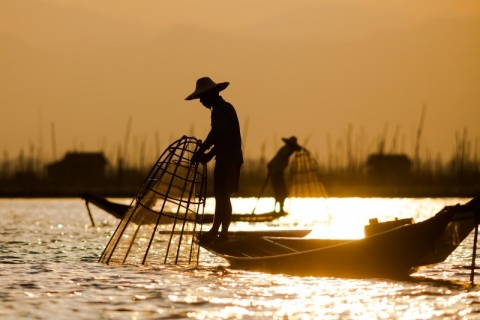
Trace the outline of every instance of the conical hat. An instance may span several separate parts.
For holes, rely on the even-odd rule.
[[[283,138],[281,139],[285,142],[284,143],[298,150],[302,148],[301,147],[297,142],[297,138],[294,136],[289,137],[291,138]]]
[[[187,96],[185,100],[191,100],[199,98],[201,97],[199,96],[208,91],[216,89],[220,92],[221,91],[228,87],[229,83],[230,82],[226,82],[216,83],[208,77],[203,77],[199,79],[198,79],[196,83],[196,87],[194,92],[188,96]]]

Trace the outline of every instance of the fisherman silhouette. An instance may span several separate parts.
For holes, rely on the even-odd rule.
[[[215,199],[215,208],[214,221],[211,229],[207,232],[199,235],[198,239],[200,243],[207,243],[215,241],[228,241],[228,229],[231,221],[232,211],[231,197],[233,193],[238,191],[240,171],[243,163],[243,155],[241,147],[241,136],[238,118],[235,110],[233,106],[222,98],[219,93],[229,86],[229,82],[216,83],[208,77],[204,77],[197,80],[195,91],[186,98],[186,100],[200,99],[201,104],[211,110],[211,130],[197,152],[193,156],[191,160],[195,162],[207,163],[215,156],[215,161],[213,191]],[[218,233],[221,226],[221,234]]]
[[[288,189],[286,184],[285,175],[285,171],[288,166],[290,157],[293,153],[302,149],[302,147],[297,143],[297,139],[294,135],[289,138],[282,138],[285,145],[280,148],[275,155],[267,165],[268,171],[268,175],[270,176],[271,184],[273,189],[275,201],[274,209],[275,213],[276,211],[277,204],[279,204],[279,212],[284,214],[284,202],[288,195]]]

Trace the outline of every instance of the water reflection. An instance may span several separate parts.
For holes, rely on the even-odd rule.
[[[273,227],[286,228],[296,227],[301,228],[307,227],[313,229],[309,237],[316,238],[347,239],[358,239],[364,237],[364,226],[368,224],[370,218],[377,218],[382,221],[413,217],[415,221],[422,221],[430,217],[447,205],[462,203],[467,200],[454,198],[442,199],[432,199],[426,198],[422,200],[407,198],[311,198],[299,198],[286,200],[286,210],[289,214],[265,225]],[[254,198],[237,198],[232,200],[234,212],[239,213],[250,213],[256,204],[256,213],[268,212],[272,210],[274,202],[274,198],[262,198],[258,200]],[[253,225],[248,223],[238,223],[232,228],[253,229],[258,228],[257,224]],[[207,199],[205,212],[214,212],[214,199]]]
[[[105,266],[96,262],[119,221],[99,209],[92,207],[92,212],[98,227],[91,227],[83,200],[75,199],[0,199],[0,265],[1,304],[0,319],[141,319],[176,318],[217,319],[221,318],[266,319],[419,319],[442,318],[473,319],[478,315],[480,302],[478,286],[470,287],[469,282],[473,237],[469,236],[444,263],[425,269],[409,278],[400,280],[299,277],[230,270],[224,260],[202,251],[200,267],[183,268],[159,265],[139,266]],[[255,229],[303,227],[313,229],[311,237],[359,238],[363,236],[363,227],[370,218],[376,217],[381,221],[396,218],[413,217],[417,222],[428,218],[447,205],[465,202],[469,199],[394,199],[330,198],[326,199],[293,199],[288,205],[289,215],[269,223],[235,223],[231,229]],[[234,199],[234,211],[249,213],[255,204],[256,198]],[[259,212],[270,211],[274,199],[259,200]],[[476,282],[480,282],[480,275],[476,275]],[[210,198],[206,206],[212,206]]]

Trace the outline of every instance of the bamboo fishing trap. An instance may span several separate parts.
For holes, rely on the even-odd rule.
[[[201,141],[191,137],[184,136],[166,148],[154,165],[131,203],[130,207],[120,222],[98,261],[105,264],[162,264],[185,265],[198,264],[200,248],[195,240],[196,233],[201,231],[201,226],[199,222],[203,217],[206,195],[206,189],[207,169],[205,164],[191,162],[191,158],[201,145]]]
[[[327,193],[322,182],[320,169],[316,160],[312,156],[310,152],[304,148],[295,152],[293,158],[290,163],[287,176],[290,197],[298,198],[302,197],[317,198],[322,198],[327,197]]]

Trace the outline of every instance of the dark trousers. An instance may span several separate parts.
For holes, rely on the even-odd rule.
[[[210,231],[217,232],[222,227],[221,233],[226,235],[231,221],[232,211],[231,197],[239,188],[239,181],[241,165],[235,164],[216,164],[214,171],[214,195],[216,204],[215,205],[215,212],[213,225]]]

